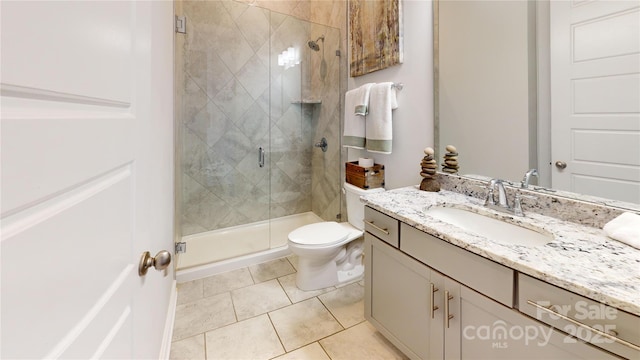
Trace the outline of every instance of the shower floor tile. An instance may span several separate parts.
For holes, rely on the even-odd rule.
[[[297,257],[287,257],[281,259],[178,285],[179,306],[177,306],[173,341],[170,355],[171,359],[367,359],[407,359],[364,319],[364,281],[359,281],[347,285],[308,292],[295,288],[295,268]]]

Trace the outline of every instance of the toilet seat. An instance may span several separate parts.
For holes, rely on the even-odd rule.
[[[297,244],[309,246],[327,246],[341,242],[345,240],[349,234],[345,227],[341,226],[336,222],[330,221],[332,222],[323,222],[306,225],[298,228],[290,233],[288,236],[289,241]]]

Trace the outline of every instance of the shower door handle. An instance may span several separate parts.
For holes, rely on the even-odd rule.
[[[260,168],[264,167],[265,161],[265,152],[263,148],[261,147],[259,147],[258,152],[258,163]]]

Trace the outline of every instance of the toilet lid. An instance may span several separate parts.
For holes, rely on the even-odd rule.
[[[295,243],[303,245],[328,245],[340,242],[347,238],[348,232],[346,229],[335,222],[321,222],[303,226],[291,232],[288,236],[289,240]]]

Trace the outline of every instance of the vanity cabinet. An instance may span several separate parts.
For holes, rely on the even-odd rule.
[[[412,359],[572,359],[617,358],[612,355],[580,341],[575,341],[567,335],[521,313],[514,306],[516,273],[511,269],[469,252],[400,222],[396,237],[382,239],[367,229],[365,236],[365,318],[406,355]],[[368,213],[379,217],[373,220],[392,226],[397,220],[367,207],[365,223]]]
[[[369,233],[365,233],[365,300],[365,317],[388,339],[405,354],[413,359],[430,359],[429,338],[431,323],[431,314],[428,306],[431,300],[430,289],[431,270],[420,263],[387,244]]]
[[[405,224],[401,223],[401,232],[400,249],[405,253],[434,269],[486,295],[508,307],[512,307],[514,299],[514,282],[515,272],[511,269],[451,244]]]
[[[445,350],[443,355],[431,359],[503,359],[507,360],[520,359],[555,359],[559,360],[576,359],[619,359],[619,358],[590,345],[577,341],[563,333],[520,313],[514,309],[508,308],[459,283],[458,289],[451,292],[454,296],[450,305],[450,313],[454,316],[450,321],[450,326],[445,328]],[[447,289],[453,289],[454,285],[447,285]]]
[[[540,321],[562,330],[573,336],[629,359],[640,359],[640,317],[608,306],[523,274],[518,274],[518,301],[520,311]]]

